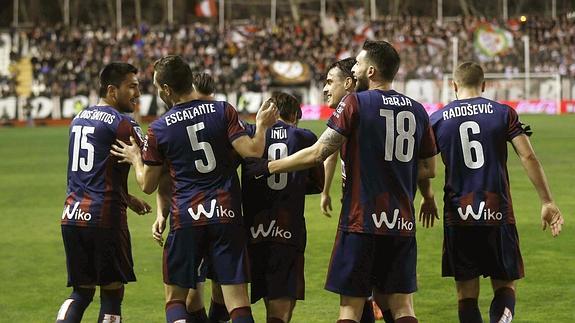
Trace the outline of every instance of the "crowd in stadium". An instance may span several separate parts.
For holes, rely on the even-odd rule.
[[[144,93],[152,93],[152,65],[155,60],[169,53],[179,54],[192,63],[194,71],[208,69],[215,77],[218,91],[266,91],[270,85],[269,66],[273,60],[296,60],[307,63],[311,67],[313,81],[321,82],[328,64],[337,58],[353,55],[366,38],[390,40],[399,50],[403,61],[397,79],[427,78],[432,79],[442,78],[442,72],[451,70],[452,52],[451,37],[459,37],[459,60],[476,59],[473,42],[473,30],[486,19],[471,17],[438,25],[432,17],[390,17],[369,24],[362,16],[350,15],[342,18],[328,17],[322,25],[319,17],[305,18],[295,24],[290,17],[279,18],[276,28],[270,28],[269,20],[251,21],[249,25],[236,23],[228,26],[224,35],[218,33],[216,24],[197,23],[178,27],[156,26],[126,27],[115,33],[112,27],[98,27],[87,25],[66,29],[62,27],[38,27],[22,34],[30,44],[26,47],[32,58],[36,93],[72,95],[83,94],[96,87],[98,72],[104,64],[114,61],[131,62],[141,70],[139,75]],[[565,19],[533,18],[524,23],[512,20],[503,27],[511,31],[514,39],[513,46],[507,53],[483,64],[487,72],[516,73],[523,71],[523,44],[521,37],[527,34],[531,37],[531,65],[534,72],[555,72],[569,76],[575,76],[575,24]],[[1,80],[3,92],[12,92],[13,86],[8,78]]]

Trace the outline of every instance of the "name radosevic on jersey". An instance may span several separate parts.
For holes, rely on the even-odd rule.
[[[505,223],[515,223],[510,190],[509,178],[506,164],[508,155],[507,144],[515,137],[525,133],[515,110],[508,106],[482,97],[454,101],[430,116],[435,134],[437,145],[446,166],[444,208],[446,225],[495,225]]]
[[[339,227],[341,231],[390,235],[398,235],[411,236],[415,234],[415,223],[413,201],[416,191],[418,171],[418,160],[433,157],[436,153],[435,142],[428,115],[422,105],[414,100],[395,91],[370,90],[351,94],[344,97],[328,122],[328,126],[347,138],[342,148],[342,159],[345,166],[345,181]]]
[[[70,123],[67,174],[67,196],[61,220],[62,225],[67,225],[112,228],[127,228],[126,208],[127,204],[127,178],[130,165],[117,163],[118,159],[110,154],[111,145],[115,143],[116,139],[129,143],[129,136],[134,137],[138,144],[142,144],[142,132],[140,126],[130,117],[109,106],[94,106],[82,110]]]
[[[218,223],[242,223],[241,202],[241,193],[237,169],[237,155],[231,144],[237,137],[248,135],[239,121],[236,110],[225,101],[213,101],[193,100],[173,107],[161,117],[150,124],[143,152],[144,163],[150,165],[162,165],[166,163],[172,184],[172,200],[170,212],[172,230],[185,227]]]

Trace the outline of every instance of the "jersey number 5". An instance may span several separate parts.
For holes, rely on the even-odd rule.
[[[216,160],[213,151],[212,146],[207,142],[202,142],[198,141],[197,132],[198,132],[205,128],[204,122],[199,122],[199,123],[186,127],[188,135],[191,145],[193,151],[197,151],[202,150],[205,156],[206,162],[202,159],[195,160],[195,165],[197,169],[200,173],[208,173],[216,168]]]
[[[416,128],[415,116],[412,112],[404,111],[399,112],[395,118],[392,110],[380,109],[380,116],[384,117],[386,128],[384,161],[392,161],[394,154],[396,159],[402,162],[408,162],[412,160],[413,156],[415,141],[414,135]],[[395,129],[397,129],[398,136],[395,138]]]
[[[88,172],[92,170],[94,163],[94,146],[88,142],[88,134],[93,134],[95,130],[95,127],[77,125],[72,127],[71,132],[74,136],[72,157],[71,171],[75,172],[78,171],[78,166],[82,172]],[[86,157],[80,157],[80,149],[85,150],[86,152]]]
[[[476,169],[481,168],[484,164],[484,156],[482,146],[480,142],[476,140],[469,140],[469,131],[470,129],[472,134],[480,134],[480,127],[478,123],[474,121],[466,121],[461,124],[459,128],[462,150],[465,164],[468,168],[472,169]],[[475,155],[475,158],[472,156]]]

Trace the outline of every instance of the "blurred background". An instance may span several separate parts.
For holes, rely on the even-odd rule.
[[[424,104],[431,113],[453,98],[450,84],[452,68],[466,59],[480,61],[487,73],[488,84],[485,96],[508,103],[522,113],[562,114],[575,111],[575,1],[569,0],[355,0],[81,0],[0,0],[0,124],[16,124],[31,120],[47,123],[72,117],[84,107],[97,101],[98,73],[104,65],[113,61],[125,61],[139,67],[141,88],[140,115],[153,119],[165,110],[152,85],[153,62],[164,55],[177,53],[189,61],[193,70],[209,72],[216,80],[218,99],[227,100],[241,112],[253,113],[271,90],[284,90],[302,99],[305,119],[320,119],[329,115],[329,110],[324,106],[322,89],[327,67],[336,60],[356,55],[365,39],[388,40],[398,49],[402,62],[394,87]]]

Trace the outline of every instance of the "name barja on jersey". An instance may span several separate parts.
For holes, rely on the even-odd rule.
[[[493,108],[490,102],[486,104],[482,103],[483,104],[470,104],[452,107],[446,110],[442,113],[443,120],[447,120],[452,118],[466,116],[470,116],[482,114],[493,114]]]
[[[179,122],[187,120],[191,120],[198,116],[202,115],[216,112],[215,107],[213,103],[207,103],[203,104],[179,111],[175,111],[174,113],[165,116],[166,125],[170,126]]]

